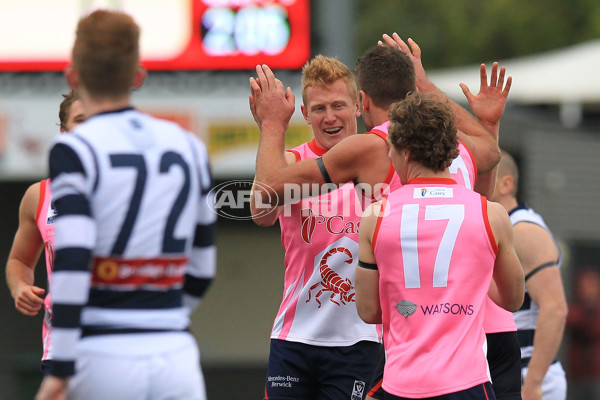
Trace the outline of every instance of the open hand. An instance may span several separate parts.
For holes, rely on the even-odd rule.
[[[489,85],[488,82],[487,73],[485,64],[481,64],[480,69],[480,89],[478,95],[473,95],[465,83],[461,83],[460,86],[471,107],[473,112],[478,119],[493,125],[498,123],[504,112],[505,106],[512,82],[512,77],[508,77],[505,84],[505,79],[506,67],[501,67],[498,75],[498,62],[493,62]]]
[[[283,126],[286,131],[290,119],[295,109],[295,97],[289,87],[284,90],[283,83],[275,77],[273,72],[266,64],[256,66],[257,78],[252,77],[249,79],[251,92],[249,99],[250,109],[255,120],[262,132],[265,123],[271,123]]]

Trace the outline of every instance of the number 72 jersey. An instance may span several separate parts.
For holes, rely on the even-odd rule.
[[[201,141],[175,124],[148,116],[130,108],[96,115],[76,128],[72,134],[61,136],[53,146],[50,156],[51,185],[57,211],[55,242],[56,254],[53,285],[56,321],[55,326],[62,325],[58,333],[82,329],[83,335],[127,331],[184,330],[189,322],[187,312],[184,308],[184,293],[197,300],[215,273],[214,225],[216,218],[209,195],[211,181],[206,150]],[[81,327],[76,316],[81,310]]]

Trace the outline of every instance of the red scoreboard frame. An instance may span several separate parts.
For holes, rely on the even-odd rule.
[[[179,16],[179,26],[174,27],[186,35],[179,38],[180,43],[174,51],[153,51],[154,40],[144,43],[144,32],[150,31],[155,37],[162,31],[169,34],[170,25],[151,23],[144,25],[144,16],[153,11],[147,9],[158,1],[142,6],[143,2],[127,0],[105,2],[105,8],[116,5],[134,17],[141,27],[142,33],[141,63],[150,71],[166,71],[181,70],[186,71],[209,70],[251,70],[258,64],[265,63],[275,69],[300,69],[310,57],[310,17],[309,0],[180,0],[183,15]],[[63,36],[58,48],[53,54],[48,51],[48,46],[40,49],[39,56],[35,49],[36,41],[30,39],[28,45],[29,53],[25,56],[20,56],[19,50],[13,52],[0,50],[0,72],[28,72],[61,71],[69,64],[71,46],[73,42],[78,10],[82,15],[91,10],[81,10],[82,0],[38,0],[43,8],[53,1],[63,7],[78,5],[79,9],[69,14],[72,21],[62,21],[61,26],[73,27],[73,35],[69,38]],[[20,35],[6,36],[4,40],[15,40]],[[171,0],[163,0],[162,6],[166,8]],[[39,35],[52,35],[51,31]]]

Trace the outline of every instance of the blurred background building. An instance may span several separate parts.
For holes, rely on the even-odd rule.
[[[312,133],[300,114],[300,68],[310,57],[320,53],[338,57],[349,66],[384,33],[398,32],[403,38],[412,36],[423,49],[423,63],[431,79],[454,100],[465,103],[458,84],[464,81],[475,93],[479,86],[479,63],[500,60],[514,80],[500,134],[500,145],[515,156],[521,168],[520,198],[541,213],[562,244],[566,257],[563,275],[568,292],[575,272],[583,265],[600,270],[600,105],[600,5],[594,0],[553,0],[535,5],[498,1],[461,0],[450,3],[444,1],[292,0],[194,0],[134,1],[34,0],[23,2],[0,0],[0,161],[0,205],[3,211],[0,227],[0,259],[6,260],[18,222],[18,204],[28,185],[47,176],[47,151],[58,130],[58,104],[68,89],[61,72],[67,62],[78,16],[96,7],[120,8],[132,13],[142,26],[144,64],[151,70],[145,85],[134,94],[133,102],[143,111],[175,121],[199,135],[208,145],[216,184],[252,180],[259,133],[248,108],[248,80],[256,63],[266,63],[277,69],[276,75],[297,94],[297,108],[287,138],[290,147],[308,140]],[[249,219],[218,219],[218,273],[215,282],[193,318],[193,331],[198,340],[210,399],[235,399],[262,398],[271,325],[282,295],[283,259],[278,227],[258,228]],[[27,318],[16,311],[5,283],[0,286],[0,386],[5,399],[31,399],[40,382],[41,317]],[[39,264],[36,280],[45,287],[45,269]],[[239,210],[240,216],[248,216],[248,208]]]

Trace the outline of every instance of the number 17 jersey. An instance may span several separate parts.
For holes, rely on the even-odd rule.
[[[467,389],[488,381],[486,357],[484,351],[485,335],[483,329],[484,305],[492,275],[497,247],[487,216],[487,199],[450,179],[415,178],[391,194],[383,204],[384,209],[378,220],[373,237],[373,248],[380,275],[379,288],[387,359],[385,364],[383,386],[386,391],[397,396],[412,398],[432,397]]]

